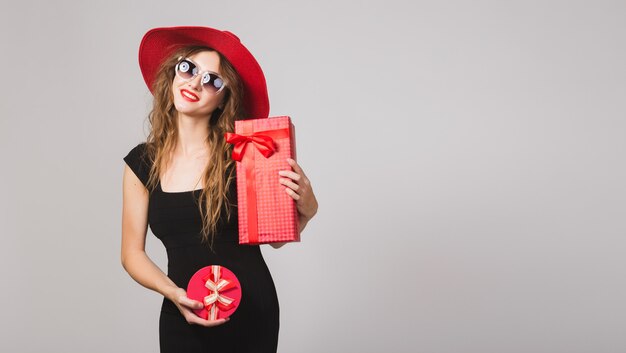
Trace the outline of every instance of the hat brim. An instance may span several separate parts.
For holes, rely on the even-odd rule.
[[[153,83],[160,64],[173,52],[183,46],[192,45],[203,45],[213,48],[226,57],[233,66],[241,78],[244,88],[244,105],[247,115],[245,119],[267,118],[269,114],[269,101],[265,77],[261,68],[256,59],[234,34],[227,31],[223,31],[207,27],[191,26],[178,26],[176,27],[160,27],[149,30],[143,37],[139,49],[139,64],[144,80],[151,92]]]

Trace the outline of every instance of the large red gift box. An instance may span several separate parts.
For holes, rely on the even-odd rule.
[[[281,176],[277,173],[281,170],[293,170],[286,158],[296,159],[295,138],[295,128],[289,116],[281,116],[258,119],[235,120],[235,133],[225,133],[226,142],[234,144],[232,158],[236,161],[239,240],[239,244],[259,244],[277,242],[300,242],[299,227],[299,220],[295,201],[285,190],[286,186],[279,182]]]

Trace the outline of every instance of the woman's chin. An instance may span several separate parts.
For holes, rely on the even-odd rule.
[[[175,104],[175,108],[178,113],[186,116],[193,117],[209,117],[211,113],[212,112],[208,109],[201,109],[193,108],[183,104],[179,105]]]
[[[176,110],[180,113],[186,114],[189,115],[197,115],[199,111],[200,111],[199,106],[197,103],[193,103],[176,101],[175,100],[174,105]]]

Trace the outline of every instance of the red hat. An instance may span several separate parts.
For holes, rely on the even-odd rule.
[[[178,48],[188,45],[203,45],[213,48],[225,56],[234,67],[243,81],[244,91],[244,105],[249,118],[267,118],[269,114],[269,102],[265,77],[261,68],[257,61],[236,35],[228,31],[223,31],[208,27],[192,26],[180,26],[176,27],[163,27],[150,29],[143,37],[139,50],[139,65],[148,88],[152,91],[152,85],[158,68],[162,61]]]

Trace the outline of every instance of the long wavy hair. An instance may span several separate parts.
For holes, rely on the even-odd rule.
[[[202,219],[202,229],[201,242],[212,247],[221,213],[225,211],[228,221],[231,216],[229,204],[237,200],[228,200],[228,192],[231,182],[234,182],[235,162],[231,159],[232,145],[226,142],[224,136],[224,132],[234,132],[234,121],[241,119],[245,116],[243,101],[244,90],[242,82],[238,74],[230,62],[220,53],[212,48],[204,46],[187,46],[179,49],[174,52],[162,62],[154,80],[152,92],[154,97],[152,110],[149,114],[150,131],[146,142],[147,152],[152,164],[149,176],[148,185],[150,192],[154,191],[158,183],[159,176],[168,163],[170,155],[174,150],[178,140],[177,113],[173,100],[172,86],[175,75],[174,69],[179,57],[188,57],[198,52],[207,50],[216,52],[219,56],[220,62],[219,68],[226,85],[221,93],[225,95],[220,106],[211,113],[208,126],[208,136],[206,142],[209,149],[209,162],[204,171],[204,184],[198,200],[198,205]]]

